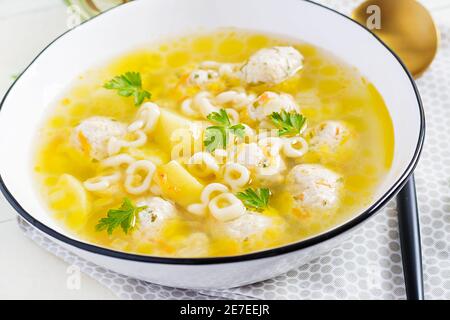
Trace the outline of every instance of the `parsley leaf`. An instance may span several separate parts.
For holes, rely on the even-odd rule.
[[[212,152],[216,149],[218,148],[220,149],[225,148],[227,144],[228,136],[226,129],[222,126],[210,126],[205,130],[204,145],[206,148],[207,152]]]
[[[128,72],[124,74],[115,77],[104,85],[104,88],[112,90],[117,90],[117,92],[120,96],[127,97],[133,96],[135,106],[140,106],[145,99],[151,99],[151,93],[147,91],[142,88],[142,82],[140,73],[136,72]]]
[[[247,208],[258,211],[262,211],[268,207],[269,199],[271,194],[269,188],[252,189],[254,188],[247,188],[244,192],[240,192],[235,195],[244,203]]]
[[[296,112],[287,113],[284,109],[281,113],[273,112],[269,117],[273,124],[278,128],[278,132],[279,136],[283,136],[290,135],[294,136],[300,134],[306,123],[306,118],[302,115]]]
[[[228,142],[230,133],[242,139],[245,135],[245,126],[241,124],[232,125],[227,113],[224,109],[220,109],[219,112],[213,112],[206,117],[212,122],[216,123],[216,125],[206,128],[204,141],[204,145],[207,151],[212,152],[218,148],[225,148]]]
[[[207,119],[220,125],[227,127],[231,126],[231,122],[228,116],[228,115],[224,109],[220,109],[219,112],[214,112],[210,113],[207,117]]]
[[[228,128],[231,133],[239,137],[239,138],[243,138],[245,135],[245,126],[241,124],[237,124],[237,125],[232,126]]]
[[[125,198],[120,208],[118,209],[110,209],[107,214],[107,217],[100,219],[98,223],[95,227],[96,231],[101,231],[106,230],[110,236],[116,228],[120,226],[126,235],[128,231],[134,227],[136,223],[137,214],[142,211],[146,209],[146,206],[140,207],[135,207],[129,198]]]

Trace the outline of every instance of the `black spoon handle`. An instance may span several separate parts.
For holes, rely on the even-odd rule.
[[[424,300],[423,276],[420,231],[419,222],[419,216],[414,176],[412,175],[404,187],[397,196],[398,219],[402,258],[407,299],[410,300]]]

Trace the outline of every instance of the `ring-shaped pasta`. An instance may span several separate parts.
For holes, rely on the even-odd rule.
[[[154,103],[150,102],[145,102],[139,109],[137,116],[137,120],[136,120],[128,126],[128,132],[134,132],[138,130],[142,130],[148,133],[152,131],[155,127],[159,119],[160,113],[160,109],[158,105]]]
[[[228,155],[228,151],[224,149],[215,149],[212,154],[216,160],[216,162],[220,165],[225,163],[227,159]]]
[[[238,199],[234,194],[230,193],[224,193],[215,197],[209,202],[208,207],[211,215],[218,220],[224,222],[230,221],[236,219],[245,214],[246,210],[241,200]]]
[[[280,155],[276,155],[278,156],[272,157],[267,159],[268,161],[264,167],[258,167],[258,175],[263,176],[273,176],[281,173],[285,167],[285,163]]]
[[[147,141],[147,136],[144,131],[140,130],[136,131],[133,133],[136,135],[136,139],[131,141],[127,141],[123,140],[120,141],[123,147],[140,147],[144,145]]]
[[[269,136],[261,139],[259,139],[258,144],[263,150],[264,151],[268,152],[270,156],[274,157],[278,156],[283,146],[283,142],[281,138]]]
[[[239,92],[232,90],[228,91],[223,92],[216,96],[215,100],[218,104],[223,105],[228,104],[232,104],[233,109],[240,111],[241,110],[247,105],[252,102],[252,96],[247,95],[245,92]]]
[[[157,104],[151,102],[147,102],[142,105],[139,110],[139,116],[145,123],[143,130],[148,133],[153,131],[154,130],[159,119],[161,113],[160,108]]]
[[[211,99],[210,93],[206,92],[199,92],[194,98],[194,103],[203,117],[205,118],[211,113],[219,111],[218,107],[212,104]]]
[[[247,144],[249,143],[256,142],[257,138],[257,136],[252,128],[246,124],[243,124],[244,128],[245,126],[244,132],[244,136],[241,140],[242,142]]]
[[[241,188],[245,186],[249,182],[250,178],[250,171],[244,166],[240,164],[236,163],[227,163],[224,167],[224,171],[223,176],[224,180],[233,190]]]
[[[125,184],[124,183],[125,188],[128,193],[136,195],[141,194],[149,190],[156,168],[156,167],[151,161],[147,160],[139,160],[130,165],[127,169],[125,173],[126,173]],[[134,185],[135,175],[139,175],[139,171],[143,171],[147,173],[146,174],[142,181],[138,186]]]
[[[240,76],[239,75],[237,71],[239,69],[240,65],[241,64],[229,63],[221,63],[214,61],[205,61],[200,64],[200,68],[207,69],[214,69],[218,71],[220,76],[236,77]]]
[[[207,177],[214,174],[218,172],[220,168],[218,164],[216,159],[209,153],[205,152],[198,152],[191,157],[188,162],[188,167],[191,172],[195,175],[199,177]]]
[[[120,152],[120,151],[122,147],[122,141],[115,137],[111,137],[108,142],[107,148],[107,152],[109,156],[112,156]]]
[[[83,182],[84,187],[89,191],[94,192],[103,191],[107,189],[114,183],[120,180],[121,178],[121,174],[120,172],[116,172],[109,175],[102,176],[91,178]]]
[[[207,213],[207,205],[202,203],[198,203],[200,204],[192,204],[187,207],[187,211],[197,216],[205,216]]]
[[[200,114],[196,109],[194,105],[193,100],[190,98],[186,99],[181,103],[181,112],[185,115],[189,117],[199,117],[200,115]]]
[[[135,140],[129,141],[124,140],[116,138],[117,137],[111,137],[108,142],[107,148],[108,156],[112,156],[120,152],[120,150],[124,147],[139,147],[144,145],[147,141],[147,136],[142,130],[138,130],[134,132],[133,133],[137,136]]]
[[[113,156],[112,156],[101,161],[102,166],[107,167],[119,167],[125,164],[129,165],[136,161],[136,159],[129,155],[125,153],[124,153]]]
[[[294,137],[286,139],[283,142],[283,147],[282,149],[285,156],[291,158],[296,158],[301,157],[307,153],[309,148],[307,143],[306,140],[301,137]],[[298,144],[301,147],[297,147]]]
[[[222,184],[218,183],[211,183],[204,188],[201,194],[201,202],[204,204],[208,204],[212,198],[220,194],[229,192],[229,188],[226,186]]]
[[[256,108],[253,103],[249,103],[247,106],[247,113],[251,120],[257,120],[257,116],[258,112]]]
[[[130,132],[134,132],[143,128],[145,124],[145,122],[143,120],[139,119],[137,120],[136,120],[129,125],[127,129]]]
[[[237,77],[235,70],[236,65],[234,64],[226,63],[228,64],[223,64],[220,66],[218,71],[221,76],[233,77]]]

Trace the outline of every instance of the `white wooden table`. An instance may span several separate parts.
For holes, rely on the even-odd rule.
[[[114,299],[115,295],[87,276],[81,276],[81,289],[73,290],[69,289],[66,284],[68,279],[67,264],[40,248],[22,234],[15,222],[16,213],[0,195],[0,299]],[[68,11],[62,0],[0,0],[0,98],[12,82],[15,75],[25,68],[35,55],[39,53],[45,45],[67,29]],[[446,22],[450,24],[450,0],[421,0],[424,4],[430,8],[437,21],[441,23]]]
[[[80,289],[72,290],[67,287],[68,272],[66,263],[40,248],[22,234],[17,225],[15,212],[1,195],[0,199],[0,299],[114,299],[115,297],[111,292],[87,276],[82,275]],[[67,8],[62,0],[0,0],[0,96],[2,96],[13,80],[13,76],[23,70],[33,58],[41,51],[43,47],[67,29]]]

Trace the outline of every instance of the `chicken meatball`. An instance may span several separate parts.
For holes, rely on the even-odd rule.
[[[257,84],[261,83],[268,84],[277,84],[282,82],[297,73],[303,66],[303,57],[299,51],[292,47],[273,47],[271,48],[261,49],[250,57],[246,64],[241,69],[243,80],[249,84]]]
[[[224,230],[226,234],[233,238],[237,240],[242,241],[251,237],[262,236],[264,232],[268,230],[273,224],[272,219],[266,216],[256,213],[252,212],[248,212],[237,219],[231,221],[224,224]]]
[[[191,258],[198,257],[204,257],[208,255],[209,251],[210,242],[209,238],[205,233],[201,232],[197,232],[192,234],[188,236],[182,241],[181,248],[178,252],[178,255],[181,257]]]
[[[248,144],[241,144],[236,147],[236,151],[233,155],[233,160],[242,165],[250,169],[255,169],[253,168],[264,166],[266,159],[263,150],[259,147],[257,143],[250,143]]]
[[[104,117],[91,117],[81,122],[77,127],[73,129],[70,139],[72,145],[81,152],[96,160],[102,160],[109,156],[108,151],[108,143],[111,137],[122,138],[126,133],[126,127],[123,123]]]
[[[279,94],[271,91],[267,91],[262,94],[256,99],[254,103],[248,106],[248,110],[249,116],[255,120],[260,121],[267,120],[268,116],[275,112],[279,113],[284,110],[287,112],[300,112],[300,108],[291,95],[283,93]]]
[[[175,206],[172,202],[165,200],[159,197],[148,197],[150,198],[143,199],[137,203],[137,207],[145,206],[146,208],[139,213],[139,231],[138,236],[147,238],[157,236],[162,229],[164,225],[168,220],[177,218],[177,210]]]
[[[217,80],[220,76],[218,72],[213,70],[203,70],[199,69],[201,70],[196,70],[192,72],[189,76],[188,80],[190,84],[199,86],[203,86],[208,83],[209,83],[214,80]]]
[[[302,164],[294,167],[287,176],[287,190],[291,193],[295,200],[296,207],[302,210],[309,211],[321,211],[333,209],[337,207],[339,202],[340,176],[336,173],[320,165]]]
[[[286,165],[279,153],[275,152],[272,153],[269,147],[264,148],[256,143],[252,143],[248,144],[242,144],[237,146],[234,154],[232,154],[232,159],[238,163],[246,167],[251,171],[253,176],[256,180],[265,184],[273,184],[281,182],[283,179],[282,172],[286,169]]]
[[[331,149],[329,150],[334,150],[343,144],[350,135],[350,131],[348,127],[342,122],[338,121],[325,121],[320,123],[309,131],[310,143],[311,148],[314,149],[320,148],[325,146]]]

